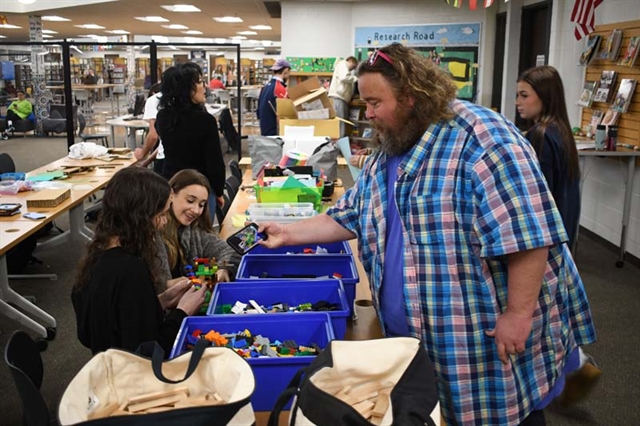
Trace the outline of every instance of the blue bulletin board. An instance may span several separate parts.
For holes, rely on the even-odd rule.
[[[355,31],[355,56],[360,61],[365,60],[376,49],[395,42],[404,44],[415,49],[431,59],[438,66],[450,73],[458,89],[457,98],[475,101],[477,90],[477,67],[481,28],[480,23],[456,23],[454,24],[436,24],[381,27],[358,27]]]

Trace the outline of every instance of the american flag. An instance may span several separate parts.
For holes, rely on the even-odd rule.
[[[596,7],[601,4],[603,0],[576,0],[571,17],[570,21],[576,24],[574,34],[577,40],[580,40],[594,31],[595,11]]]

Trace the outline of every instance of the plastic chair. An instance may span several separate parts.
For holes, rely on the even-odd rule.
[[[103,146],[107,147],[109,146],[108,139],[109,135],[105,133],[85,134],[83,133],[86,127],[87,123],[85,118],[83,114],[78,114],[79,130],[79,136],[82,140],[84,142],[98,140],[100,140]]]
[[[239,164],[237,160],[230,160],[228,164],[230,171],[232,176],[235,176],[241,183],[242,179],[242,172],[240,169]]]
[[[12,158],[9,154],[5,153],[0,153],[0,174],[7,173],[14,173],[16,170],[15,164]]]
[[[226,190],[229,195],[230,200],[233,201],[238,191],[240,186],[240,182],[234,175],[227,177],[226,181],[225,182],[225,188]]]
[[[5,361],[11,372],[22,402],[24,423],[30,426],[56,424],[55,420],[50,417],[48,408],[40,392],[43,376],[43,365],[38,344],[32,340],[28,334],[21,330],[13,332],[5,348]]]
[[[224,205],[223,209],[216,205],[216,216],[218,223],[218,231],[221,229],[223,221],[230,208],[231,201],[229,197],[226,193],[223,193]]]

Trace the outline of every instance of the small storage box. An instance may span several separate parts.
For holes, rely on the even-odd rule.
[[[319,212],[322,210],[322,197],[323,187],[286,188],[270,187],[262,187],[256,184],[255,188],[257,201],[260,203],[312,203],[316,211]]]
[[[341,276],[348,302],[353,315],[353,305],[355,298],[355,287],[359,278],[353,255],[349,256],[334,254],[336,255],[308,256],[274,255],[261,255],[243,256],[238,269],[236,277],[237,281],[244,281],[256,279],[274,280],[291,279],[310,279],[332,277],[337,273]]]
[[[251,298],[260,305],[267,306],[279,303],[285,303],[293,307],[306,303],[313,304],[320,301],[325,301],[339,306],[338,310],[327,312],[331,318],[336,339],[343,339],[346,332],[346,324],[350,311],[343,285],[339,280],[332,279],[330,280],[309,280],[299,281],[291,280],[260,282],[253,281],[249,282],[219,283],[215,286],[208,309],[207,315],[222,315],[222,305],[233,305],[238,301],[247,304]],[[283,315],[283,313],[275,314],[229,314],[232,315]],[[307,311],[305,312],[296,312],[297,315],[306,315],[313,312]]]
[[[284,255],[305,255],[304,250],[309,249],[313,250],[314,254],[306,254],[307,256],[312,255],[338,254],[345,255],[353,255],[352,251],[348,241],[342,241],[344,242],[329,243],[313,244],[294,246],[285,246],[272,249],[259,245],[257,246],[244,256],[263,255],[275,255],[279,254]],[[323,248],[328,251],[326,253],[314,253],[318,247]]]
[[[172,350],[170,358],[175,357],[186,351],[186,336],[199,329],[206,333],[212,329],[222,334],[229,333],[236,333],[247,329],[254,335],[261,335],[273,341],[295,340],[298,345],[309,346],[314,343],[323,349],[335,338],[329,315],[323,311],[305,314],[285,313],[278,315],[233,315],[186,317],[183,321]],[[299,369],[308,366],[315,357],[311,356],[300,356],[296,357],[268,358],[252,358],[246,359],[253,371],[256,381],[256,388],[251,400],[253,407],[255,411],[271,411],[278,397]]]
[[[315,216],[317,213],[314,209],[314,203],[254,203],[249,205],[248,212],[251,221],[257,223],[269,222],[290,223]]]

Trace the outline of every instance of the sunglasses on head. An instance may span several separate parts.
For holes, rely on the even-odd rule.
[[[389,64],[393,64],[392,60],[388,55],[383,52],[379,50],[377,50],[373,52],[373,53],[369,58],[367,62],[369,66],[374,66],[379,57],[380,58],[381,58]]]

